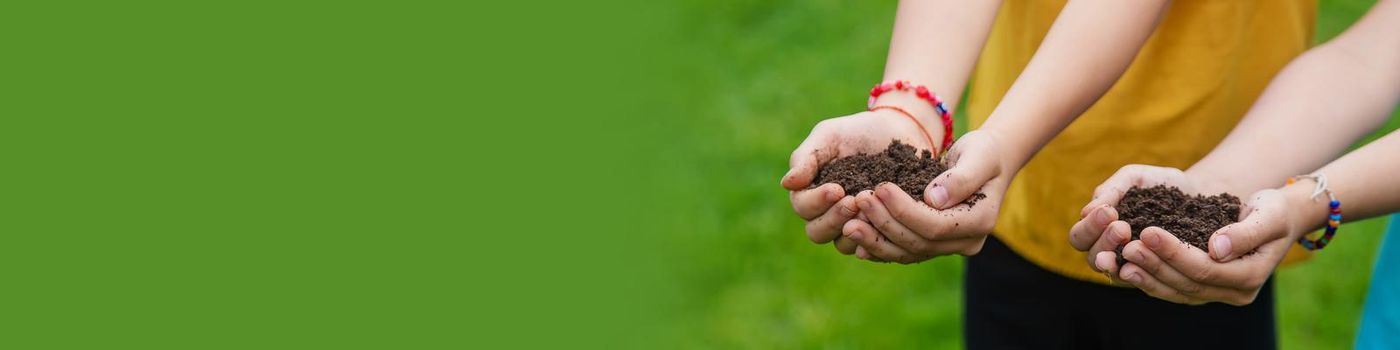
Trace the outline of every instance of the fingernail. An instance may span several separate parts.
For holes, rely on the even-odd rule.
[[[941,208],[948,200],[948,192],[944,186],[934,186],[930,193],[931,198],[935,207]]]
[[[830,201],[836,201],[840,199],[841,198],[840,194],[834,191],[828,191],[826,195],[827,200]]]
[[[1111,223],[1111,219],[1107,212],[1107,206],[1095,210],[1094,219],[1096,226],[1105,226]]]
[[[1126,275],[1124,278],[1126,280],[1133,283],[1138,283],[1141,281],[1141,277],[1138,273],[1134,272]]]
[[[888,187],[881,184],[876,189],[874,194],[879,198],[883,200],[887,200],[891,199],[892,192],[893,190]]]
[[[854,231],[849,234],[849,236],[850,238],[855,239],[859,239],[861,238],[861,234],[860,231]]]
[[[871,205],[868,199],[861,199],[863,200],[858,200],[858,204],[861,209],[864,210],[870,210],[871,206]]]
[[[1148,234],[1141,234],[1140,239],[1150,248],[1155,249],[1159,248],[1160,241],[1160,237],[1156,234],[1146,235]]]
[[[1099,259],[1095,258],[1095,265],[1097,269],[1101,272],[1105,272],[1110,271],[1108,267],[1103,265],[1103,262]]]
[[[1220,260],[1226,258],[1231,251],[1231,241],[1228,236],[1220,235],[1216,235],[1212,240],[1209,246],[1211,254],[1215,259]]]
[[[854,215],[858,213],[856,206],[856,204],[849,200],[842,203],[842,207],[847,213],[847,215]]]

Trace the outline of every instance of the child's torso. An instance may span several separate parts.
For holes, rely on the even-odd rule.
[[[1079,209],[1089,200],[1093,189],[1123,165],[1136,163],[1185,168],[1202,158],[1224,138],[1280,69],[1309,46],[1313,30],[1316,6],[1312,0],[1243,1],[1176,0],[1122,78],[1094,105],[1037,154],[1021,171],[1008,190],[996,228],[996,235],[1020,255],[1046,269],[1077,279],[1107,283],[1107,279],[1088,268],[1083,253],[1074,250],[1067,242],[1068,230],[1078,218]],[[1026,65],[1066,1],[1060,0],[1012,0],[1005,2],[974,74],[967,109],[972,129],[981,125]],[[1288,259],[1301,258],[1295,252]]]

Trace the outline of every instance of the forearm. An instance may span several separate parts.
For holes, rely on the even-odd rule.
[[[1007,146],[1009,153],[1008,165],[1018,170],[1038,150],[1103,95],[1122,75],[1152,32],[1169,2],[1165,0],[1135,1],[1100,0],[1072,0],[1064,7],[1033,58],[981,129],[994,131]]]
[[[883,80],[906,80],[925,85],[941,98],[949,108],[955,108],[990,31],[1001,1],[921,0],[906,0],[899,3]],[[924,120],[924,126],[937,135],[942,136],[941,121],[930,105],[909,94],[883,94],[877,103],[898,105]]]
[[[1283,178],[1316,169],[1343,152],[1350,145],[1384,122],[1400,97],[1400,37],[1393,34],[1400,31],[1400,2],[1388,0],[1378,5],[1361,21],[1337,38],[1298,57],[1280,72],[1240,123],[1215,150],[1189,169],[1188,173],[1215,184],[1219,190],[1242,195],[1277,185]]]
[[[1328,180],[1328,187],[1341,203],[1345,220],[1352,221],[1400,211],[1400,178],[1395,177],[1400,168],[1400,132],[1393,132],[1388,135],[1357,150],[1319,169],[1315,173],[1325,175]],[[1325,226],[1328,208],[1326,195],[1321,195],[1315,200],[1308,198],[1315,184],[1305,181],[1290,186],[1290,196],[1295,203],[1292,207],[1296,212],[1293,233],[1305,233]]]

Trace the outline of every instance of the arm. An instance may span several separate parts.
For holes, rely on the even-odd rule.
[[[1104,249],[1090,247],[1096,240],[1109,248],[1123,244],[1114,237],[1101,237],[1102,230],[1118,217],[1112,208],[1128,187],[1170,183],[1190,192],[1207,193],[1228,192],[1243,197],[1262,189],[1275,186],[1286,177],[1305,173],[1336,157],[1349,145],[1385,121],[1400,95],[1400,37],[1392,34],[1400,30],[1400,0],[1383,0],[1353,26],[1336,38],[1299,56],[1279,73],[1239,124],[1214,150],[1184,173],[1175,170],[1138,166],[1126,166],[1097,189],[1093,199],[1080,214],[1084,218],[1094,218],[1093,223],[1083,220],[1071,230],[1071,242],[1076,248],[1090,251],[1090,265],[1097,269],[1114,270],[1114,266],[1097,266],[1093,259],[1109,261],[1112,257],[1095,257]],[[1252,245],[1233,245],[1233,251],[1248,252]]]
[[[1328,210],[1326,201],[1310,199],[1313,183],[1260,191],[1248,197],[1247,209],[1240,222],[1226,226],[1213,235],[1207,252],[1181,246],[1170,233],[1152,228],[1143,231],[1141,241],[1128,242],[1126,227],[1106,226],[1117,217],[1111,207],[1129,186],[1168,183],[1208,192],[1248,193],[1277,185],[1285,177],[1304,173],[1329,160],[1386,118],[1400,100],[1400,38],[1392,34],[1400,30],[1400,0],[1384,0],[1338,38],[1299,57],[1278,75],[1242,122],[1217,149],[1185,173],[1163,167],[1127,166],[1095,191],[1095,199],[1081,213],[1086,216],[1071,230],[1071,243],[1082,250],[1095,240],[1089,254],[1091,265],[1163,299],[1184,303],[1219,301],[1242,305],[1252,302],[1258,290],[1297,238],[1323,225]],[[1400,150],[1400,136],[1394,133],[1316,171],[1329,177],[1330,187],[1344,203],[1348,218],[1366,217],[1400,209],[1400,186],[1389,172],[1400,170],[1400,161],[1392,153]],[[1123,245],[1123,256],[1131,263],[1118,268],[1111,249]]]
[[[1242,196],[1264,188],[1276,186],[1280,179],[1315,169],[1343,152],[1351,144],[1385,122],[1400,95],[1400,35],[1400,2],[1387,0],[1377,4],[1373,10],[1338,37],[1301,55],[1281,71],[1241,122],[1214,151],[1189,169],[1187,173],[1215,183],[1220,191],[1228,191]],[[1268,154],[1284,154],[1288,157],[1260,156]]]
[[[836,242],[835,247],[844,254],[853,254],[856,248],[852,241],[840,239],[841,227],[859,213],[852,193],[847,193],[839,185],[828,184],[808,189],[819,165],[843,156],[881,151],[893,138],[908,144],[937,150],[942,145],[928,145],[921,132],[907,117],[888,110],[878,110],[825,120],[818,124],[807,138],[793,153],[790,160],[791,169],[781,180],[782,186],[792,192],[790,198],[795,211],[806,221],[807,236],[815,243]],[[884,75],[887,80],[899,79],[924,84],[942,96],[960,96],[995,19],[1001,1],[928,0],[924,1],[901,1],[898,8]],[[891,92],[882,95],[876,104],[899,106],[920,120],[934,140],[941,140],[943,132],[941,121],[930,105],[909,93]],[[953,98],[944,103],[955,104],[957,100]]]
[[[1287,124],[1287,131],[1296,135],[1318,135],[1312,138],[1324,143],[1309,152],[1306,142],[1290,145],[1286,150],[1298,155],[1296,162],[1307,162],[1282,176],[1300,174],[1335,154],[1385,121],[1400,102],[1400,35],[1400,0],[1381,0],[1364,17],[1335,40],[1314,50],[1323,56],[1304,63],[1301,58],[1298,76],[1279,89],[1292,92],[1294,85],[1300,85],[1294,93],[1270,99],[1270,111],[1288,120],[1277,124]],[[1400,181],[1395,176],[1400,168],[1400,131],[1391,133],[1314,171],[1329,176],[1330,189],[1343,201],[1349,221],[1400,211]],[[1296,210],[1289,216],[1299,219],[1292,224],[1289,239],[1325,226],[1326,205],[1309,199],[1288,207]],[[1220,154],[1222,164],[1242,157],[1238,154],[1262,151],[1256,143],[1240,140],[1238,150]],[[1315,117],[1310,123],[1298,110],[1307,110],[1319,115],[1336,115],[1342,118],[1326,118],[1326,131],[1312,132],[1319,124]],[[1313,100],[1333,101],[1333,103],[1313,103],[1306,106],[1288,105],[1288,98],[1303,98],[1310,94]],[[1231,169],[1228,165],[1209,163],[1212,177],[1223,178]],[[1333,89],[1323,89],[1310,85],[1309,81],[1323,81]],[[1281,143],[1275,133],[1269,135],[1270,147]],[[1321,67],[1329,63],[1336,67],[1328,72]],[[1249,125],[1264,132],[1270,126]],[[1340,141],[1324,142],[1333,135]],[[1287,161],[1287,157],[1276,157],[1275,161]],[[1270,124],[1264,120],[1253,124]],[[1306,186],[1291,186],[1307,190]]]
[[[934,180],[926,190],[924,201],[937,210],[931,211],[890,186],[885,186],[870,194],[856,197],[870,223],[850,222],[843,232],[861,245],[859,255],[891,261],[914,262],[949,253],[976,254],[994,225],[1002,196],[1015,173],[1045,144],[1107,91],[1127,68],[1156,26],[1169,1],[1073,0],[1064,7],[1034,57],[982,128],[964,136],[949,152],[952,168]],[[948,210],[979,190],[986,195],[985,203],[964,211]]]
[[[1140,240],[1127,243],[1122,254],[1130,263],[1123,266],[1117,276],[1155,297],[1180,303],[1197,304],[1216,301],[1237,305],[1251,304],[1262,286],[1272,274],[1288,250],[1300,237],[1325,225],[1329,209],[1327,197],[1311,198],[1315,183],[1309,180],[1279,189],[1268,189],[1252,194],[1241,222],[1228,225],[1215,233],[1210,243],[1211,254],[1184,245],[1169,233],[1154,227],[1143,230]],[[1393,132],[1385,137],[1343,157],[1317,171],[1329,178],[1329,187],[1341,202],[1345,218],[1364,218],[1400,210],[1400,182],[1394,175],[1400,168],[1400,132]],[[1221,261],[1215,253],[1222,248],[1228,251],[1231,243],[1221,244],[1219,239],[1226,236],[1233,237],[1234,245],[1244,245],[1246,250],[1233,250],[1231,260]]]
[[[947,96],[945,104],[954,109],[967,84],[969,77],[990,32],[1001,0],[987,1],[974,1],[938,0],[934,1],[900,1],[898,8],[883,80],[908,80],[926,85],[940,96]],[[879,104],[894,103],[885,97],[901,99],[898,104],[925,120],[924,125],[937,130],[937,137],[942,135],[941,122],[931,106],[906,94],[883,94]]]
[[[1152,32],[1170,2],[1165,0],[1138,1],[1090,0],[1069,1],[1062,11],[1034,57],[981,129],[995,131],[1005,145],[1008,169],[1019,169],[1042,147],[1103,95],[1125,71]]]
[[[1329,187],[1342,203],[1346,220],[1354,221],[1400,211],[1400,178],[1395,177],[1400,170],[1400,130],[1371,143],[1319,169],[1315,173],[1324,174],[1329,178]],[[1309,198],[1313,187],[1309,183],[1302,186],[1289,186],[1286,197],[1291,202],[1288,218],[1292,219],[1288,231],[1291,239],[1322,228],[1326,223],[1328,208],[1325,198],[1317,200]]]

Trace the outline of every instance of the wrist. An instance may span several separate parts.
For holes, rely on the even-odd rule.
[[[1003,128],[990,124],[985,124],[979,128],[968,133],[969,134],[974,132],[985,135],[997,143],[1000,161],[1003,170],[1013,174],[1018,172],[1030,159],[1036,152],[1036,148],[1025,142],[1026,135],[1022,134],[1016,128]]]
[[[1281,189],[1287,206],[1289,221],[1289,238],[1295,239],[1320,228],[1327,223],[1329,212],[1329,201],[1324,197],[1312,198],[1313,186],[1309,184],[1285,186]]]
[[[1249,193],[1243,193],[1236,191],[1232,191],[1231,187],[1226,179],[1216,176],[1214,172],[1206,171],[1194,167],[1184,170],[1183,172],[1191,183],[1193,189],[1198,193],[1207,194],[1230,193],[1242,198],[1251,194]]]
[[[874,102],[873,106],[889,106],[896,107],[908,113],[910,117],[916,119],[918,123],[911,122],[906,116],[902,116],[897,113],[887,113],[891,119],[902,119],[894,122],[903,124],[921,135],[925,133],[930,136],[932,144],[926,146],[940,154],[945,151],[939,141],[945,137],[945,130],[942,126],[943,122],[936,110],[930,103],[918,97],[914,93],[903,91],[890,91],[880,95]]]

